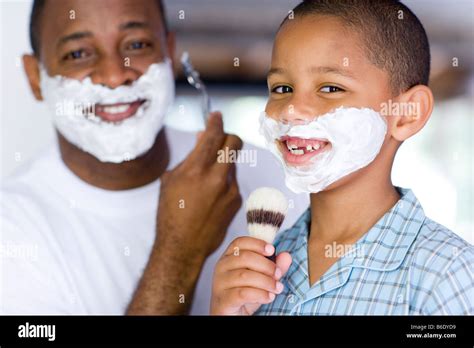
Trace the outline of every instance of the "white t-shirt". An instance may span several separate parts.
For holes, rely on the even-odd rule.
[[[155,236],[155,222],[160,183],[159,179],[154,182],[139,188],[121,191],[109,191],[92,186],[81,180],[66,167],[60,156],[58,145],[55,141],[50,147],[33,161],[23,166],[2,185],[0,200],[0,314],[124,314],[147,264]],[[238,181],[243,199],[247,198],[251,191],[261,186],[271,186],[280,189],[292,202],[283,228],[289,228],[309,205],[308,196],[292,194],[285,186],[283,172],[276,160],[266,150],[247,145],[243,148],[257,151],[257,165],[252,167],[249,163],[237,164]],[[243,205],[229,228],[225,241],[218,250],[207,259],[196,288],[191,314],[207,314],[209,310],[213,270],[216,262],[230,242],[238,236],[246,234],[245,212]],[[193,149],[196,135],[167,128],[166,132],[171,151],[169,168],[175,167]]]

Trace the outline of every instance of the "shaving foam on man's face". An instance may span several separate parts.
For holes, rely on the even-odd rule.
[[[50,77],[44,68],[40,68],[41,90],[43,98],[51,110],[55,127],[68,141],[94,156],[100,161],[118,163],[134,159],[145,153],[153,146],[156,136],[163,126],[164,118],[174,98],[174,78],[170,60],[150,65],[147,71],[129,86],[122,86],[112,89],[102,85],[93,84],[89,76],[81,81],[61,76]]]
[[[286,186],[296,193],[315,193],[323,190],[334,182],[371,163],[375,158],[381,149],[387,130],[386,122],[380,114],[371,109],[345,108],[341,107],[333,111],[317,117],[303,124],[295,124],[280,122],[262,112],[260,120],[261,125],[260,130],[264,137],[268,148],[281,162],[284,168],[286,177]]]

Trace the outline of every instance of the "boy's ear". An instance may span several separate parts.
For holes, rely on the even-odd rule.
[[[26,54],[22,56],[23,60],[23,66],[29,82],[30,87],[35,97],[39,101],[43,100],[41,93],[40,83],[39,62],[37,58],[33,55]]]
[[[433,109],[434,101],[433,95],[431,89],[424,85],[416,85],[398,96],[394,102],[398,104],[397,112],[392,112],[391,117],[395,118],[391,124],[391,135],[398,141],[402,142],[418,132],[422,129],[430,117]]]

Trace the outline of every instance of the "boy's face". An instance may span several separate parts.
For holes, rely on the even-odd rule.
[[[314,120],[316,116],[322,115],[340,106],[349,107],[370,108],[380,112],[381,104],[392,97],[389,77],[387,73],[373,65],[366,56],[363,44],[357,35],[345,27],[338,18],[327,16],[306,16],[301,18],[287,21],[278,32],[274,45],[271,66],[267,79],[270,96],[265,109],[268,116],[278,121],[293,124]],[[330,144],[321,143],[321,149],[297,157],[290,153],[285,143],[285,139],[280,139],[278,146],[288,165],[298,166],[310,161],[311,157],[330,148]]]

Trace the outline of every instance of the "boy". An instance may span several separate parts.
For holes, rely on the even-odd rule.
[[[474,257],[472,246],[444,227],[426,217],[421,206],[411,190],[393,187],[390,176],[392,163],[401,143],[422,129],[429,118],[433,107],[433,97],[428,85],[430,58],[427,36],[417,17],[404,5],[396,1],[343,1],[318,0],[304,2],[297,6],[283,22],[275,39],[268,81],[270,95],[262,122],[262,129],[270,148],[282,162],[286,172],[286,183],[293,191],[310,193],[311,206],[291,228],[278,236],[274,246],[250,237],[237,238],[227,249],[215,268],[211,313],[218,314],[306,315],[391,314],[474,314],[474,284],[472,268]],[[275,263],[266,258],[275,252],[277,256]],[[398,106],[387,111],[387,105]],[[416,107],[402,109],[407,105]]]

